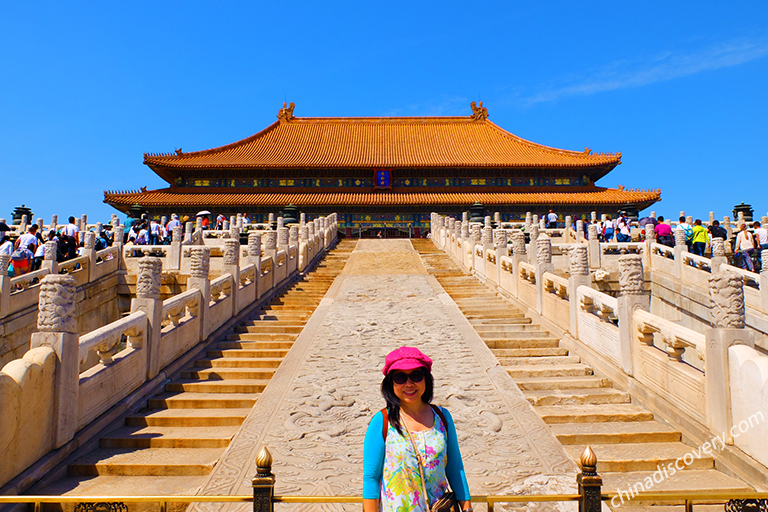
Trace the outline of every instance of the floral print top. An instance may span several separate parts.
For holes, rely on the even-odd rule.
[[[424,464],[424,475],[431,504],[446,492],[449,486],[445,471],[447,450],[447,430],[439,416],[433,412],[435,420],[432,428],[423,431],[410,433],[413,440],[412,444],[403,426],[404,435],[400,435],[395,428],[390,428],[387,433],[384,463],[382,470],[380,512],[428,512],[429,509],[424,500],[418,459],[414,451],[414,443]]]

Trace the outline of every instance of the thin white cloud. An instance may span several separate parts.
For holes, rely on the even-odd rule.
[[[736,66],[768,55],[768,38],[750,40],[742,39],[725,42],[691,53],[665,51],[648,60],[639,62],[618,61],[605,66],[589,78],[578,80],[568,85],[552,88],[527,97],[522,98],[524,104],[530,106],[537,103],[553,101],[566,97],[590,95],[618,89],[638,87],[692,75],[700,72]]]

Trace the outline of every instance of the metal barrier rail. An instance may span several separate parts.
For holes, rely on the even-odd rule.
[[[294,504],[364,503],[362,496],[336,496],[326,495],[304,496],[274,496],[275,476],[271,473],[272,457],[265,446],[256,457],[257,473],[253,480],[253,495],[215,496],[206,495],[192,496],[82,496],[0,495],[0,504],[34,504],[34,512],[42,512],[42,504],[53,504],[76,503],[75,512],[97,509],[106,512],[127,512],[126,503],[159,503],[161,512],[166,512],[168,503],[253,503],[253,512],[273,512],[275,503]],[[621,497],[616,493],[601,493],[602,479],[596,472],[597,458],[590,446],[581,455],[582,472],[576,476],[579,494],[505,495],[471,496],[472,503],[485,503],[489,512],[494,512],[496,503],[531,503],[579,501],[579,512],[601,512],[603,503]],[[644,492],[624,495],[636,503],[645,501],[670,502],[674,505],[684,505],[686,512],[693,512],[694,503],[727,504],[728,512],[743,512],[763,501],[762,511],[768,504],[768,492],[692,492]]]

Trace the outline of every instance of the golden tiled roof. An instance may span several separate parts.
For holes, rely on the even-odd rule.
[[[593,187],[590,191],[574,192],[377,192],[359,192],[263,193],[209,192],[201,193],[177,192],[170,189],[124,192],[105,192],[104,202],[115,206],[139,204],[144,207],[182,207],[186,206],[203,207],[219,207],[249,205],[264,207],[282,207],[290,203],[298,207],[317,206],[337,207],[342,206],[394,206],[469,205],[477,201],[485,205],[539,204],[555,205],[560,204],[613,204],[618,205],[628,203],[640,205],[653,203],[660,199],[660,190],[624,190]]]
[[[603,175],[621,162],[621,153],[594,154],[589,151],[569,151],[537,144],[513,135],[487,119],[487,110],[473,106],[474,115],[466,117],[407,117],[307,118],[293,117],[293,107],[281,109],[278,121],[252,136],[231,144],[208,150],[185,153],[180,150],[175,154],[145,154],[144,162],[169,182],[174,176],[184,176],[184,170],[268,169],[389,168],[573,168],[590,175],[589,168],[600,168],[599,174]]]

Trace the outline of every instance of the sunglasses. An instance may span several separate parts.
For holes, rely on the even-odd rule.
[[[392,374],[392,378],[393,382],[399,385],[405,384],[409,378],[412,383],[418,383],[425,379],[425,370],[416,370],[409,374],[401,372],[397,372]]]

